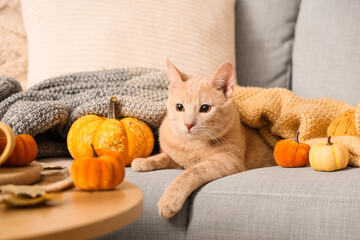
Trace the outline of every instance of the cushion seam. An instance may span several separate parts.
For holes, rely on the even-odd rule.
[[[199,197],[199,195],[203,194],[212,195],[217,194],[226,195],[237,196],[243,198],[250,198],[271,199],[283,199],[285,200],[291,198],[289,199],[300,200],[308,200],[318,202],[320,201],[325,202],[349,203],[360,203],[360,198],[357,200],[337,199],[329,199],[325,197],[320,197],[300,196],[289,196],[270,195],[250,194],[248,193],[244,194],[240,194],[226,193],[216,192],[218,193],[213,192],[215,193],[196,193],[192,199],[195,199]]]

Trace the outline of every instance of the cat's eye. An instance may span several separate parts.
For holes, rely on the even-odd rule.
[[[202,105],[200,108],[200,112],[205,113],[209,112],[211,110],[211,106],[206,104]]]
[[[182,104],[176,104],[176,110],[179,111],[184,111],[185,110]]]

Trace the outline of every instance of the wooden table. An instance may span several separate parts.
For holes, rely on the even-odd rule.
[[[123,227],[137,219],[141,215],[143,208],[143,199],[141,190],[130,182],[124,181],[115,190],[88,192],[76,189],[64,191],[61,202],[56,204],[29,208],[9,208],[2,205],[0,208],[0,239],[50,239],[54,240],[59,239],[87,239],[97,237]]]

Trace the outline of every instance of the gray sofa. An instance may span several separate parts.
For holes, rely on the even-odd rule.
[[[144,195],[144,211],[142,217],[128,226],[103,237],[100,239],[360,239],[360,168],[349,168],[335,172],[318,172],[309,167],[291,169],[279,167],[271,167],[247,171],[220,179],[207,184],[195,192],[189,197],[180,213],[171,219],[164,219],[158,216],[157,203],[169,184],[183,170],[161,170],[144,173],[135,173],[128,167],[125,178],[140,187]],[[360,99],[360,0],[238,0],[236,6],[237,82],[243,86],[280,87],[291,89],[300,96],[309,98],[330,97],[356,105]]]

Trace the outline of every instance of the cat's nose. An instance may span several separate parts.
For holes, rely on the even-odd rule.
[[[190,133],[190,129],[196,124],[192,123],[188,124],[189,123],[184,123],[184,124],[187,128]]]

